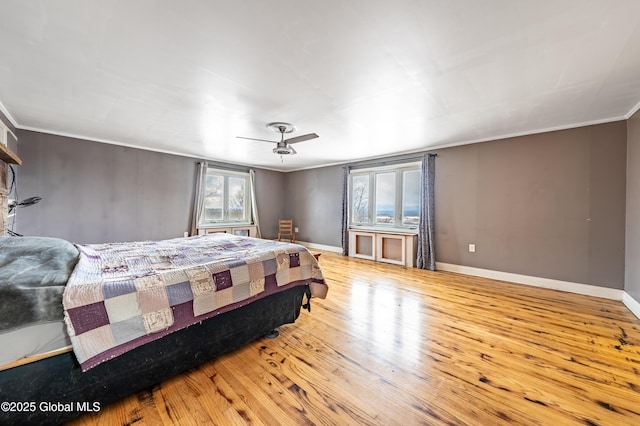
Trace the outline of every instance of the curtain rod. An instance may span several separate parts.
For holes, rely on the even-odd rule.
[[[224,163],[206,160],[199,160],[198,162],[207,162],[207,167],[212,168],[223,170],[233,171],[238,172],[249,172],[252,168],[248,166],[234,165],[228,163]]]
[[[425,154],[432,156],[437,156],[438,153],[425,153],[419,156],[415,156],[393,159],[381,161],[380,160],[369,162],[366,161],[355,164],[350,164],[344,167],[349,167],[353,170],[358,169],[376,167],[382,167],[384,166],[400,164],[417,161],[421,161]]]

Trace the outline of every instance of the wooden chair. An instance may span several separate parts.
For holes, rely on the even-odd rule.
[[[289,239],[290,243],[295,243],[295,234],[293,231],[293,219],[279,219],[278,236],[278,241],[282,241],[282,238]]]

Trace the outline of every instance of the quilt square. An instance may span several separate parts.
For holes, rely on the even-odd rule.
[[[190,284],[194,298],[207,293],[211,293],[215,292],[215,285],[212,277],[209,276],[203,279],[195,280],[193,278]]]
[[[261,261],[255,261],[247,264],[249,275],[250,282],[251,281],[256,280],[264,277],[265,273],[264,275],[263,262]]]
[[[307,265],[311,265],[313,262],[314,257],[313,256],[309,251],[303,251],[299,253],[300,266]]]
[[[164,286],[164,283],[159,275],[150,275],[136,278],[133,280],[138,291]]]
[[[251,288],[249,282],[245,282],[237,285],[235,283],[232,289],[232,296],[233,302],[241,301],[247,299],[251,296]]]
[[[88,332],[92,330],[109,324],[109,318],[103,301],[71,309],[67,309],[67,313],[73,324],[73,326],[76,336]]]
[[[287,284],[292,281],[291,275],[292,271],[294,271],[298,268],[292,269],[290,269],[286,268],[288,269],[283,269],[278,271],[275,275],[277,284],[277,286],[281,286]]]
[[[216,308],[216,292],[212,292],[195,296],[193,302],[193,312],[194,316],[198,316],[214,311]]]
[[[117,345],[111,331],[109,324],[89,331],[81,335],[72,336],[71,339],[74,349],[74,350],[80,359],[87,359],[94,355],[108,350]],[[79,350],[82,354],[77,354]]]
[[[195,317],[193,301],[189,301],[181,304],[176,305],[171,307],[172,311],[173,311],[174,323],[173,327],[181,328],[187,326],[192,325]]]
[[[111,330],[115,342],[119,345],[146,335],[145,325],[141,316],[136,316],[124,321],[122,321],[111,324]]]
[[[300,271],[301,279],[308,279],[312,277],[313,266],[311,264],[308,264],[300,266]]]
[[[289,269],[290,265],[290,257],[288,253],[281,253],[276,256],[277,265],[277,271],[280,271],[284,269]]]
[[[278,268],[278,265],[276,259],[271,258],[273,259],[268,259],[263,261],[263,266],[264,276],[272,275],[276,273]]]
[[[147,334],[152,333],[158,332],[166,329],[173,324],[173,317],[172,310],[169,308],[161,310],[147,313],[142,315],[142,317]]]
[[[232,268],[230,271],[233,287],[239,284],[248,283],[250,280],[249,273],[249,269],[247,265],[240,265],[240,266]]]
[[[169,257],[165,255],[156,255],[158,256],[153,256],[148,259],[150,263],[152,271],[158,271],[170,269],[173,267],[172,263]]]
[[[108,285],[103,286],[103,291],[105,299],[116,297],[135,292],[136,288],[134,282],[130,278],[125,280],[113,281],[108,283]]]
[[[237,267],[246,265],[246,263],[244,260],[240,259],[230,259],[226,261],[225,262],[229,269],[231,269]]]
[[[138,292],[138,304],[143,315],[169,308],[169,301],[164,288],[147,288],[149,289],[142,290]]]
[[[264,288],[267,292],[271,290],[272,291],[277,288],[278,284],[276,278],[276,274],[272,274],[265,277],[265,283]],[[288,270],[289,269],[285,270],[288,271]]]
[[[262,278],[257,280],[252,280],[250,283],[250,292],[251,296],[261,293],[265,288],[265,280],[266,279]]]
[[[206,279],[211,278],[211,274],[207,267],[203,266],[197,266],[184,270],[188,277],[190,281],[201,281]]]
[[[76,289],[69,285],[73,283],[68,283],[67,288],[63,294],[63,302],[65,309],[80,307],[94,303],[100,302],[104,300],[104,297],[101,283],[95,283],[84,285],[82,287],[82,291],[74,291],[76,292],[66,291],[70,288]]]
[[[174,306],[179,304],[184,303],[193,299],[193,294],[191,288],[190,282],[184,282],[177,284],[168,286],[165,288],[170,306]]]
[[[107,260],[102,263],[102,273],[103,277],[107,278],[111,278],[122,277],[127,275],[129,270],[127,263],[123,259],[117,258],[113,258]]]
[[[108,315],[109,321],[112,323],[124,321],[136,316],[140,316],[142,313],[138,304],[138,297],[137,293],[131,293],[111,298],[105,300],[104,304]]]
[[[228,269],[228,267],[226,263],[220,260],[220,261],[213,262],[209,263],[206,266],[206,270],[210,272],[208,273],[212,276],[218,273],[224,271]]]
[[[170,258],[171,263],[175,266],[177,266],[190,265],[191,263],[189,259],[189,257],[184,254],[180,253],[176,253],[178,254],[172,254]]]
[[[233,284],[230,270],[225,270],[227,271],[222,271],[218,273],[214,274],[213,279],[214,277],[215,286],[217,291],[223,290],[232,286]]]
[[[216,309],[232,304],[234,301],[234,297],[233,288],[227,288],[216,292]]]
[[[183,269],[177,269],[179,270],[163,271],[161,277],[164,284],[168,286],[171,285],[183,283],[188,283],[189,277]]]
[[[302,280],[301,269],[302,268],[296,267],[294,268],[289,269],[288,280],[286,283],[280,283],[279,281],[279,285],[287,284],[291,282],[294,282]]]
[[[152,269],[148,257],[144,256],[129,256],[126,260],[126,264],[133,270],[137,272],[146,271],[150,272]]]

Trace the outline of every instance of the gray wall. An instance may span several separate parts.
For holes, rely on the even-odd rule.
[[[626,227],[626,238],[625,287],[625,291],[633,298],[640,303],[640,111],[630,118],[627,123],[628,138],[627,157],[627,194]]]
[[[438,150],[436,165],[436,239],[437,261],[442,262],[621,289],[624,285],[626,123],[621,121],[611,123]],[[287,174],[287,214],[293,217],[300,230],[298,239],[340,247],[341,195],[342,167],[330,167]],[[476,253],[468,253],[468,243],[476,243]]]
[[[258,213],[262,237],[268,239],[274,239],[277,237],[278,223],[278,219],[285,217],[286,195],[283,190],[285,186],[285,174],[280,172],[271,171],[256,169],[256,194],[258,209]]]
[[[43,197],[41,203],[19,210],[13,230],[22,234],[57,237],[80,243],[91,243],[161,239],[181,237],[189,228],[194,195],[197,159],[165,154],[29,131],[19,131],[19,152],[24,164],[17,168],[19,199],[35,196]],[[260,216],[265,225],[265,236],[275,236],[277,223],[283,204],[279,190],[282,186],[281,173],[256,170],[257,200]],[[273,196],[272,187],[278,188]]]
[[[625,163],[626,151],[626,122],[617,122],[440,150],[436,163],[436,240],[437,260],[442,262],[620,289],[624,286]],[[476,243],[476,253],[468,252],[468,243]]]
[[[301,241],[340,247],[341,242],[342,192],[343,170],[341,165],[332,167],[320,168],[303,171],[287,173],[285,179],[286,207],[284,211],[285,217],[293,219],[295,227],[299,228],[296,238]]]

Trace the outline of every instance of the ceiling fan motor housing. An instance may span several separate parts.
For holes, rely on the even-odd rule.
[[[281,146],[279,145],[273,149],[273,153],[280,155],[288,155],[296,153],[288,146]]]

